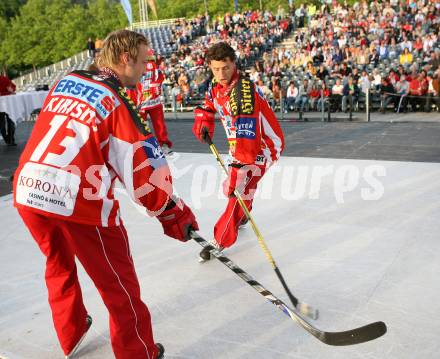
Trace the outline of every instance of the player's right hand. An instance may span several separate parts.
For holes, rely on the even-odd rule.
[[[184,242],[190,240],[190,230],[199,230],[199,227],[195,217],[190,208],[180,199],[174,198],[167,207],[157,218],[161,223],[163,228],[164,234]]]
[[[210,137],[212,138],[214,134],[215,124],[214,120],[216,114],[206,109],[199,106],[194,109],[195,118],[193,127],[192,131],[195,136],[200,142],[204,143],[203,127],[207,129]]]

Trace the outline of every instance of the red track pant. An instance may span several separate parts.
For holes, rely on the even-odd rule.
[[[214,228],[214,238],[219,245],[225,248],[232,246],[236,242],[238,234],[238,228],[242,220],[246,219],[246,216],[235,196],[229,198],[226,209],[217,222]],[[260,166],[261,176],[252,176],[248,181],[246,186],[245,186],[243,198],[247,208],[251,211],[254,194],[258,183],[265,173],[265,168]]]
[[[147,113],[151,119],[151,120],[155,135],[158,141],[161,146],[165,144],[172,148],[172,143],[169,139],[164,117],[163,105],[161,105],[142,111],[142,117],[147,120]]]
[[[62,348],[65,354],[71,351],[85,330],[87,310],[84,306],[75,263],[75,256],[78,258],[97,288],[109,312],[110,334],[114,354],[119,359],[156,358],[157,350],[153,338],[150,313],[140,297],[140,289],[129,247],[126,230],[123,225],[116,227],[101,227],[81,224],[50,218],[25,210],[19,210],[20,215],[46,258],[46,271],[45,276],[54,325]]]

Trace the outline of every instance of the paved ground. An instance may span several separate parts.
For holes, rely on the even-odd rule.
[[[371,122],[356,121],[330,122],[311,121],[307,122],[281,122],[286,138],[286,146],[284,156],[365,159],[428,162],[438,162],[440,158],[440,114],[421,114],[382,115],[374,113]],[[17,131],[18,147],[6,147],[0,141],[0,196],[11,192],[11,186],[8,179],[17,165],[19,156],[25,144],[33,125],[30,121],[19,124]],[[195,140],[191,132],[192,122],[188,114],[183,113],[176,121],[169,113],[168,128],[177,152],[185,152],[208,153],[209,149]],[[215,141],[221,151],[226,151],[226,145],[222,129],[217,125]],[[309,114],[310,118],[318,114]],[[344,113],[337,116],[344,117]]]
[[[125,192],[117,191],[143,298],[148,305],[152,316],[155,339],[165,345],[167,359],[438,359],[440,351],[438,336],[440,332],[440,280],[440,242],[438,236],[440,229],[440,163],[429,163],[299,157],[286,156],[268,172],[263,179],[254,203],[253,215],[292,292],[301,300],[319,309],[321,318],[313,322],[317,327],[331,331],[346,330],[380,320],[388,325],[387,335],[368,343],[345,347],[333,347],[322,344],[303,330],[218,261],[199,265],[196,257],[201,248],[194,242],[184,244],[164,236],[159,223],[129,201]],[[0,359],[58,359],[62,356],[52,324],[44,280],[44,259],[12,205],[9,195],[0,198],[0,215],[2,226],[0,240]],[[218,166],[210,154],[184,153],[172,162],[177,193],[194,209],[203,237],[211,238],[213,225],[224,208],[226,200],[220,193],[222,180]],[[107,312],[98,293],[80,264],[78,270],[85,304],[94,322],[78,353],[77,359],[113,359],[109,338]],[[225,251],[226,255],[281,299],[289,301],[258,243],[252,230],[249,226],[240,232],[237,243]]]
[[[413,115],[402,116],[390,115],[374,118],[372,122],[282,122],[287,145],[284,157],[264,178],[255,201],[254,215],[267,242],[295,295],[321,310],[321,316],[315,325],[326,330],[343,330],[381,319],[388,325],[388,332],[383,338],[359,346],[336,348],[323,345],[299,328],[217,262],[201,266],[195,261],[199,248],[194,242],[184,245],[164,237],[157,221],[147,217],[129,201],[123,191],[118,191],[144,298],[152,313],[156,338],[165,344],[169,358],[274,359],[341,359],[437,359],[440,348],[437,338],[440,329],[438,296],[440,292],[438,279],[440,247],[438,239],[439,227],[440,120],[438,115]],[[44,260],[12,206],[11,195],[0,196],[0,217],[4,219],[0,239],[0,282],[0,357],[9,359],[34,358],[57,359],[61,354],[52,326],[44,281]],[[194,210],[201,225],[201,233],[209,239],[212,235],[212,227],[223,208],[225,199],[220,195],[221,174],[206,145],[197,142],[191,133],[192,121],[180,119],[167,122],[176,151],[183,153],[170,160],[178,193]],[[79,357],[99,359],[112,357],[108,331],[108,317],[98,294],[80,266],[79,270],[86,306],[94,318],[94,324],[79,353]],[[226,254],[282,299],[286,297],[249,227],[240,233],[239,242]],[[8,178],[15,167],[33,124],[21,123],[17,131],[18,147],[0,146],[0,195],[11,193]],[[215,141],[222,151],[226,150],[223,130],[217,126]]]

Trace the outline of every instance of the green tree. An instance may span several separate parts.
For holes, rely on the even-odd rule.
[[[0,18],[0,70],[2,70],[6,65],[6,54],[4,50],[3,52],[3,46],[8,27],[8,23],[5,18],[1,17]]]
[[[56,62],[81,50],[85,46],[79,45],[79,41],[84,41],[83,30],[87,26],[84,10],[78,5],[72,6],[69,0],[30,0],[21,8],[20,15],[12,20],[10,28],[6,35],[2,49],[6,54],[6,60],[9,65],[17,67],[27,67],[32,66],[39,67]]]
[[[17,15],[20,7],[27,1],[25,0],[1,0],[0,3],[0,18],[3,18],[8,19],[13,17]]]
[[[9,28],[5,31],[0,31],[1,49],[0,62],[16,68],[23,69],[31,67],[41,67],[59,61],[85,49],[88,36],[94,38],[98,37],[103,38],[111,31],[126,27],[128,23],[125,13],[118,1],[110,0],[93,0],[88,2],[88,6],[84,6],[79,3],[72,4],[73,0],[30,0],[20,8],[20,15],[11,20],[9,27],[3,18],[0,22],[0,29]]]
[[[89,2],[88,11],[89,25],[83,28],[88,37],[97,37],[104,38],[108,33],[117,29],[128,27],[128,20],[124,11],[119,2],[104,0],[94,0]],[[133,17],[135,14],[134,9],[132,5],[133,11]]]

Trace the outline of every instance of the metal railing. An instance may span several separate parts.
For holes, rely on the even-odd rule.
[[[16,85],[18,91],[26,85],[50,76],[50,75],[74,65],[79,63],[84,60],[88,58],[88,51],[86,50],[61,61],[42,68],[22,76],[13,79],[13,81]]]
[[[176,18],[172,19],[168,19],[149,21],[139,22],[135,22],[130,25],[129,29],[132,30],[150,28],[154,27],[158,27],[166,25],[174,25],[176,21],[185,20],[185,18]]]

